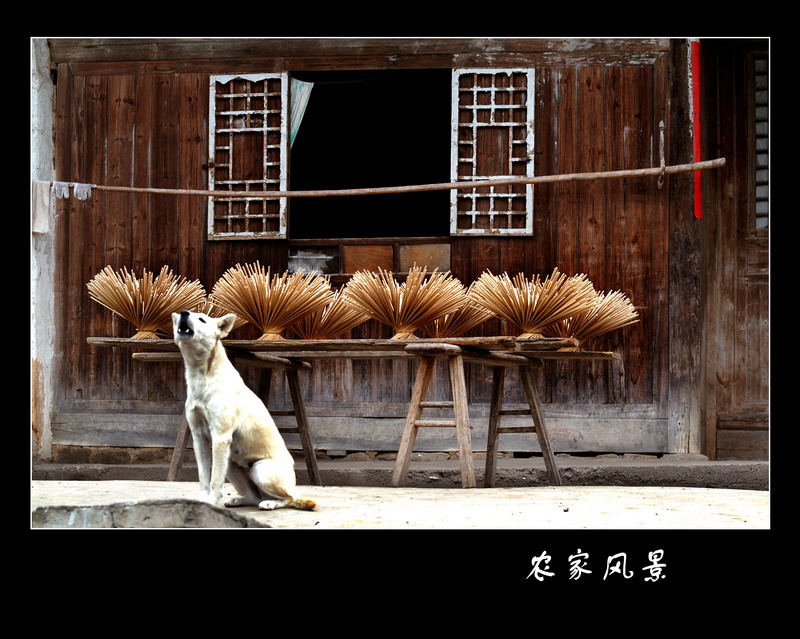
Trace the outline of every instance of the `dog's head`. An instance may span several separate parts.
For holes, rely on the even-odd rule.
[[[172,313],[174,340],[176,344],[189,342],[206,343],[210,349],[218,339],[224,339],[233,328],[236,317],[233,313],[219,318],[215,318],[205,314],[185,310],[179,313]]]

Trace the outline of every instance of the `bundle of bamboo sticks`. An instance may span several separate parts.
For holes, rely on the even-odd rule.
[[[520,273],[512,278],[506,273],[499,277],[486,270],[474,284],[473,297],[483,307],[516,327],[520,338],[542,338],[545,326],[590,309],[595,299],[594,287],[584,274],[568,276],[555,268],[552,273],[543,279],[537,274],[529,280],[524,274]]]
[[[327,277],[303,272],[270,275],[258,262],[228,268],[207,297],[201,283],[176,276],[165,265],[156,277],[145,269],[139,279],[125,268],[116,273],[109,265],[86,284],[91,298],[137,327],[134,339],[155,339],[172,333],[172,313],[187,309],[218,317],[231,312],[237,316],[235,328],[249,322],[263,331],[260,339],[284,339],[282,333],[289,327],[302,339],[334,339],[371,317],[394,328],[393,339],[414,339],[418,330],[435,339],[459,336],[495,315],[513,325],[521,338],[566,337],[579,341],[578,351],[587,340],[639,321],[637,310],[621,291],[597,292],[584,273],[570,277],[556,269],[544,279],[537,275],[528,280],[524,274],[495,276],[488,270],[467,289],[449,273],[414,265],[400,284],[388,270],[358,271],[342,289],[334,293]]]
[[[219,304],[215,302],[213,295],[209,293],[203,305],[196,310],[200,312],[215,318],[221,318],[229,313],[219,306]],[[231,331],[239,328],[247,323],[247,321],[237,315],[233,327]]]
[[[334,339],[338,337],[367,320],[368,316],[360,309],[346,303],[343,298],[342,288],[334,292],[333,300],[323,308],[312,312],[293,324],[291,328],[300,338],[312,340]]]
[[[432,338],[445,338],[462,336],[471,329],[494,317],[493,313],[480,305],[474,298],[474,282],[466,291],[463,305],[456,310],[433,320],[422,327],[423,332]]]
[[[143,268],[141,280],[124,267],[117,273],[109,265],[87,283],[90,297],[94,300],[128,321],[136,327],[137,331],[133,336],[134,339],[158,339],[161,333],[172,334],[172,313],[184,310],[198,310],[205,302],[205,291],[198,280],[190,282],[184,278],[174,275],[167,266],[163,266],[158,276],[154,278],[152,273]]]
[[[237,265],[227,270],[214,286],[212,292],[214,303],[227,313],[233,313],[262,330],[261,340],[283,340],[282,331],[305,316],[324,307],[332,301],[333,295],[329,281],[322,276],[301,271],[290,275],[288,271],[273,275],[257,262],[253,264]]]
[[[582,350],[585,342],[598,336],[634,323],[639,322],[638,313],[632,303],[625,294],[620,291],[612,291],[607,293],[601,292],[596,292],[594,304],[590,307],[568,318],[560,320],[546,327],[543,334],[547,337],[565,337],[575,339],[579,342],[578,346],[567,350]]]
[[[448,272],[440,272],[436,268],[428,277],[427,268],[414,265],[409,271],[405,282],[399,284],[389,271],[381,269],[376,273],[371,271],[357,271],[345,288],[344,300],[370,317],[389,325],[395,330],[392,339],[416,339],[415,331],[437,318],[457,310],[464,303],[465,293],[463,285]]]

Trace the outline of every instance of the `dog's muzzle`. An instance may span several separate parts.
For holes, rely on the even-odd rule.
[[[189,316],[190,312],[185,310],[180,313],[180,318],[177,325],[177,335],[180,337],[189,337],[193,336],[194,332],[188,321]]]

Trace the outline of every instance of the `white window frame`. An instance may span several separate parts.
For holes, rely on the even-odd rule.
[[[461,108],[459,104],[460,82],[461,76],[467,74],[524,74],[527,80],[525,125],[527,129],[525,139],[525,177],[534,177],[534,121],[535,71],[529,68],[465,68],[452,70],[452,80],[451,178],[452,182],[479,180],[496,178],[521,177],[509,171],[507,175],[477,175],[474,170],[471,178],[459,177],[459,165],[464,162],[470,162],[469,158],[461,159],[459,151],[460,140],[459,132],[464,126],[473,128],[472,140],[474,145],[476,128],[481,125],[473,119],[471,123],[459,124],[459,112]],[[516,235],[529,236],[533,234],[533,184],[527,184],[525,191],[525,225],[518,228],[494,227],[494,217],[508,215],[505,211],[495,211],[491,208],[485,212],[474,211],[472,228],[459,228],[458,202],[470,197],[475,201],[476,191],[468,189],[452,189],[451,194],[450,217],[450,232],[452,236]],[[475,228],[475,218],[478,214],[489,217],[489,228]],[[513,157],[512,142],[509,147],[511,163]],[[493,103],[487,106],[497,106]],[[473,168],[475,163],[473,155]]]
[[[242,198],[220,197],[209,196],[208,201],[207,219],[209,240],[232,239],[285,239],[287,235],[287,198],[248,197],[244,190]],[[254,82],[280,79],[281,103],[279,157],[279,176],[277,181],[267,179],[266,143],[268,124],[266,98],[264,103],[263,118],[264,150],[263,183],[271,183],[267,190],[285,191],[287,187],[289,120],[289,90],[288,73],[233,74],[211,75],[209,82],[209,161],[208,186],[209,190],[215,190],[218,185],[215,168],[217,127],[217,83],[225,84],[236,79],[242,79]],[[251,202],[261,202],[265,208],[267,201],[279,199],[278,225],[277,231],[256,231],[228,232],[215,230],[215,205],[221,202],[243,201],[247,211]],[[266,212],[263,216],[254,216],[254,220],[267,218]],[[236,115],[233,111],[228,115]]]

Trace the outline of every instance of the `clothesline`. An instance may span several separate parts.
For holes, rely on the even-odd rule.
[[[69,197],[69,187],[73,186],[77,199],[87,199],[92,190],[115,192],[145,193],[170,195],[211,196],[219,198],[316,197],[389,194],[458,189],[470,189],[491,186],[549,183],[652,176],[659,177],[666,175],[719,168],[725,165],[725,157],[716,159],[685,164],[641,169],[577,173],[543,176],[510,177],[478,180],[420,185],[331,190],[283,191],[231,191],[112,186],[85,184],[70,182],[53,182],[53,193],[54,197]]]

